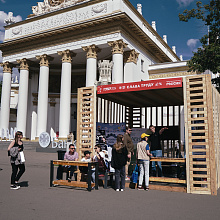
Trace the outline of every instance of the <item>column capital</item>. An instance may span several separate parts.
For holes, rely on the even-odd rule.
[[[126,48],[128,44],[124,43],[122,39],[114,41],[112,41],[108,42],[108,45],[112,47],[112,54],[123,54],[124,50],[124,48]]]
[[[40,66],[45,66],[49,67],[49,61],[52,61],[53,59],[53,57],[46,55],[48,54],[42,54],[44,55],[36,56],[36,59],[40,60]]]
[[[0,66],[3,67],[3,73],[12,73],[12,69],[15,65],[7,61],[3,63],[0,63]]]
[[[133,63],[137,64],[137,60],[139,55],[138,51],[137,53],[134,49],[130,51],[126,51],[124,54],[124,62],[127,63],[133,62]]]
[[[58,52],[57,51],[58,55],[62,56],[62,62],[66,62],[71,63],[72,61],[72,57],[75,57],[77,55],[68,49],[64,51],[59,51]]]
[[[56,99],[54,98],[50,98],[49,103],[51,107],[55,107],[56,103]]]
[[[20,69],[23,70],[29,70],[29,66],[30,62],[28,59],[24,58],[23,59],[19,59],[18,58],[17,63],[20,64]]]
[[[86,53],[87,51],[87,59],[90,58],[97,58],[97,53],[101,51],[100,47],[99,49],[94,43],[93,45],[87,46],[83,46],[82,48]]]

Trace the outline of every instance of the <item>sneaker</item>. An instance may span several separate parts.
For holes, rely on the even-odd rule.
[[[136,189],[140,190],[144,190],[144,187],[142,186],[138,186],[138,188]]]
[[[148,191],[149,189],[148,185],[147,187],[146,185],[145,190]]]
[[[13,185],[12,184],[10,189],[16,189],[16,190],[20,188],[20,186]]]
[[[128,176],[124,179],[127,181],[130,181],[130,178]]]
[[[119,189],[116,189],[116,192],[119,192]]]
[[[125,189],[121,189],[122,193],[124,190]]]

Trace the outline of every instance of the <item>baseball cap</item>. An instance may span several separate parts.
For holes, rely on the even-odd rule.
[[[145,133],[142,133],[141,136],[141,138],[147,137],[151,136]]]

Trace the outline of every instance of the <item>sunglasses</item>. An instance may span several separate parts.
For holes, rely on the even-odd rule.
[[[68,148],[71,149],[76,149],[74,148]]]
[[[131,129],[127,131],[133,131]]]

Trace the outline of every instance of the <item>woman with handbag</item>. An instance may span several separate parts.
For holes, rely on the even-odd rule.
[[[21,187],[18,185],[18,181],[25,171],[25,163],[24,165],[25,160],[23,150],[23,143],[21,139],[23,138],[23,134],[21,131],[17,131],[15,135],[15,139],[11,142],[8,148],[8,155],[11,157],[10,160],[12,168],[11,181],[11,189],[18,189]],[[19,168],[19,173],[18,171]]]
[[[148,135],[144,133],[141,136],[141,140],[142,141],[138,142],[137,147],[136,157],[139,164],[140,172],[138,188],[138,190],[144,190],[144,188],[147,192],[149,189],[149,170],[150,156],[152,156],[149,151],[149,146],[147,142],[148,138],[149,135]],[[145,178],[145,189],[142,185],[144,176]]]
[[[123,143],[123,135],[118,135],[117,138],[117,142],[113,145],[112,152],[112,159],[111,164],[114,169],[115,167],[115,185],[116,191],[119,191],[120,188],[122,192],[123,190],[124,192],[125,184],[125,166],[127,163],[128,157],[130,157],[130,154],[128,154],[128,151],[126,147]],[[121,179],[121,184],[120,181],[120,177]]]

